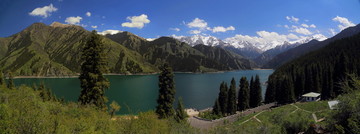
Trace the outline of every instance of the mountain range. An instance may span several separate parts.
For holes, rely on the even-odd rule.
[[[110,35],[102,36],[102,41],[104,44],[108,59],[108,65],[110,69],[110,73],[150,73],[158,71],[157,66],[167,61],[173,67],[174,71],[195,72],[252,69],[250,60],[246,59],[239,55],[231,53],[226,50],[212,50],[214,47],[208,47],[198,50],[185,43],[179,41],[175,39],[167,37],[162,37],[152,41],[148,41],[129,32],[122,32],[115,35]],[[4,38],[0,38],[0,69],[6,72],[11,70],[15,75],[30,76],[60,76],[73,75],[80,72],[80,58],[82,49],[85,41],[91,33],[78,25],[71,25],[55,22],[49,26],[42,23],[35,23],[23,30],[9,37]],[[222,61],[234,61],[233,64],[222,64]],[[210,52],[213,54],[208,54],[204,52]]]
[[[200,35],[188,36],[176,36],[174,35],[170,36],[188,44],[191,46],[195,46],[196,45],[201,44],[209,46],[213,46],[220,47],[225,49],[236,53],[245,57],[249,59],[253,59],[258,65],[261,65],[272,59],[272,57],[276,56],[276,55],[289,49],[297,46],[311,41],[312,40],[319,40],[321,41],[326,39],[326,37],[320,34],[314,34],[316,35],[308,36],[308,37],[289,42],[279,42],[257,43],[253,43],[249,41],[244,40],[241,38],[233,37],[222,40],[216,37],[212,36],[204,36]]]

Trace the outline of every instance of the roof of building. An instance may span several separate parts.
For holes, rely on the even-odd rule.
[[[320,96],[320,93],[310,92],[308,93],[307,93],[301,96],[306,97],[316,97]]]
[[[332,110],[333,109],[337,109],[337,104],[340,102],[337,100],[333,100],[335,101],[328,101],[329,108]]]

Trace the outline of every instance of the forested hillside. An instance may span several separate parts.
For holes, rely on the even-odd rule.
[[[269,77],[265,100],[267,102],[271,102],[276,101],[280,103],[287,103],[295,101],[296,98],[307,92],[320,92],[322,99],[328,99],[333,98],[340,94],[348,92],[347,90],[341,88],[341,84],[348,79],[350,79],[348,74],[360,75],[360,34],[356,34],[356,35],[346,38],[335,40],[325,47],[316,51],[314,51],[292,61],[280,67]],[[351,81],[347,83],[351,85]]]
[[[316,40],[313,40],[309,42],[296,47],[284,52],[277,55],[271,60],[262,67],[264,68],[277,68],[286,63],[291,61],[292,60],[304,55],[312,51],[322,48],[335,41],[340,39],[350,37],[359,33],[360,33],[360,25],[358,25],[356,26],[347,28],[342,31],[333,37],[332,37],[320,42]]]

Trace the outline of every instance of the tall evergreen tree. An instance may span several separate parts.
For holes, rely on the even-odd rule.
[[[279,97],[279,101],[277,101],[281,104],[291,103],[295,102],[294,89],[292,83],[292,81],[288,78],[284,78],[282,82],[281,93],[282,91],[282,95],[283,96]]]
[[[237,110],[236,99],[236,82],[234,78],[232,78],[230,88],[228,92],[228,107],[227,105],[228,110],[227,112],[232,115],[233,114],[235,114]]]
[[[228,101],[228,88],[226,83],[224,82],[222,82],[220,87],[219,100],[220,105],[221,109],[221,111],[224,117],[227,113]]]
[[[250,107],[256,107],[260,105],[261,105],[262,98],[261,91],[261,86],[260,79],[258,75],[256,75],[255,81],[252,82],[252,89],[250,89],[250,103],[249,101]]]
[[[248,108],[249,108],[249,83],[246,78],[247,77],[242,77],[240,80],[240,87],[238,95],[238,107],[237,105],[238,110],[244,110]]]
[[[15,87],[15,84],[14,84],[12,72],[9,72],[8,75],[8,79],[7,88],[12,89],[16,88]]]
[[[0,86],[1,86],[5,85],[6,81],[5,83],[4,75],[1,69],[0,72]]]
[[[222,115],[221,110],[220,104],[218,98],[217,98],[214,104],[213,108],[212,113],[216,115]]]
[[[186,112],[185,111],[183,102],[181,97],[179,97],[178,100],[178,104],[176,110],[176,117],[175,119],[179,122],[184,121],[188,116]]]
[[[108,72],[108,69],[106,59],[106,55],[104,51],[104,46],[101,36],[97,34],[94,29],[86,42],[84,47],[82,51],[81,62],[82,60],[81,68],[81,72],[79,77],[81,88],[81,93],[78,99],[79,102],[84,105],[91,104],[101,109],[107,109],[106,103],[107,99],[105,95],[105,90],[108,89],[110,84],[107,78],[104,77],[103,74]]]
[[[162,71],[161,72],[159,75],[159,95],[157,101],[158,104],[156,108],[156,112],[159,116],[159,118],[167,118],[173,116],[175,113],[173,106],[173,104],[175,100],[175,95],[176,91],[174,81],[174,75],[172,69],[168,64],[165,64],[158,68]]]
[[[270,79],[269,79],[267,87],[265,94],[265,103],[268,103],[275,102],[275,93],[276,89],[275,85],[277,85],[273,82],[272,81],[274,80]]]

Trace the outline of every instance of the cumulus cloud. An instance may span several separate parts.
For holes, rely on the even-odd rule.
[[[40,7],[36,8],[31,12],[30,11],[29,15],[34,16],[43,16],[41,17],[46,18],[52,15],[51,14],[51,13],[56,11],[58,10],[57,8],[52,5],[54,4],[50,4],[49,6]]]
[[[236,27],[230,26],[226,28],[222,26],[216,26],[218,27],[214,27],[212,30],[213,33],[220,32],[226,32],[232,30],[232,31],[236,29],[234,28]]]
[[[196,18],[191,22],[186,25],[190,28],[207,28],[207,22],[205,22],[205,21],[198,18]]]
[[[76,17],[67,17],[65,21],[66,23],[71,24],[79,24],[81,22],[82,18],[83,17],[78,16]]]
[[[143,14],[139,16],[131,16],[127,17],[127,20],[131,22],[125,22],[121,24],[123,26],[121,27],[137,28],[142,29],[145,25],[146,24],[150,23],[150,20],[149,20],[147,15]]]
[[[90,17],[91,16],[91,12],[86,12],[86,16]]]
[[[331,20],[333,20],[333,21],[341,23],[338,25],[338,27],[341,31],[342,30],[349,27],[354,26],[356,25],[350,21],[346,18],[344,17],[337,16]]]
[[[90,26],[95,29],[99,26],[94,25],[96,26]]]
[[[285,28],[289,29],[289,26],[288,25],[284,25]]]
[[[286,15],[286,19],[291,22],[297,23],[299,20],[300,19],[293,16],[289,16],[291,17],[287,16]]]
[[[104,30],[106,31],[98,32],[98,34],[103,35],[107,35],[108,34],[112,35],[123,32],[119,30]]]
[[[302,27],[308,28],[309,26],[306,24],[301,24]]]
[[[189,34],[200,34],[202,32],[199,30],[193,30],[189,31]]]
[[[330,32],[333,36],[336,35],[335,29],[330,28],[329,30]]]
[[[312,28],[316,28],[316,25],[312,24],[308,27]]]
[[[301,28],[296,28],[293,30],[291,31],[294,32],[305,35],[309,35],[314,34],[308,30],[308,29],[300,27]]]
[[[181,31],[180,30],[179,28],[171,28],[169,29],[177,32]]]
[[[298,37],[298,36],[292,33],[291,33],[287,35],[287,38],[291,40],[301,39]]]

